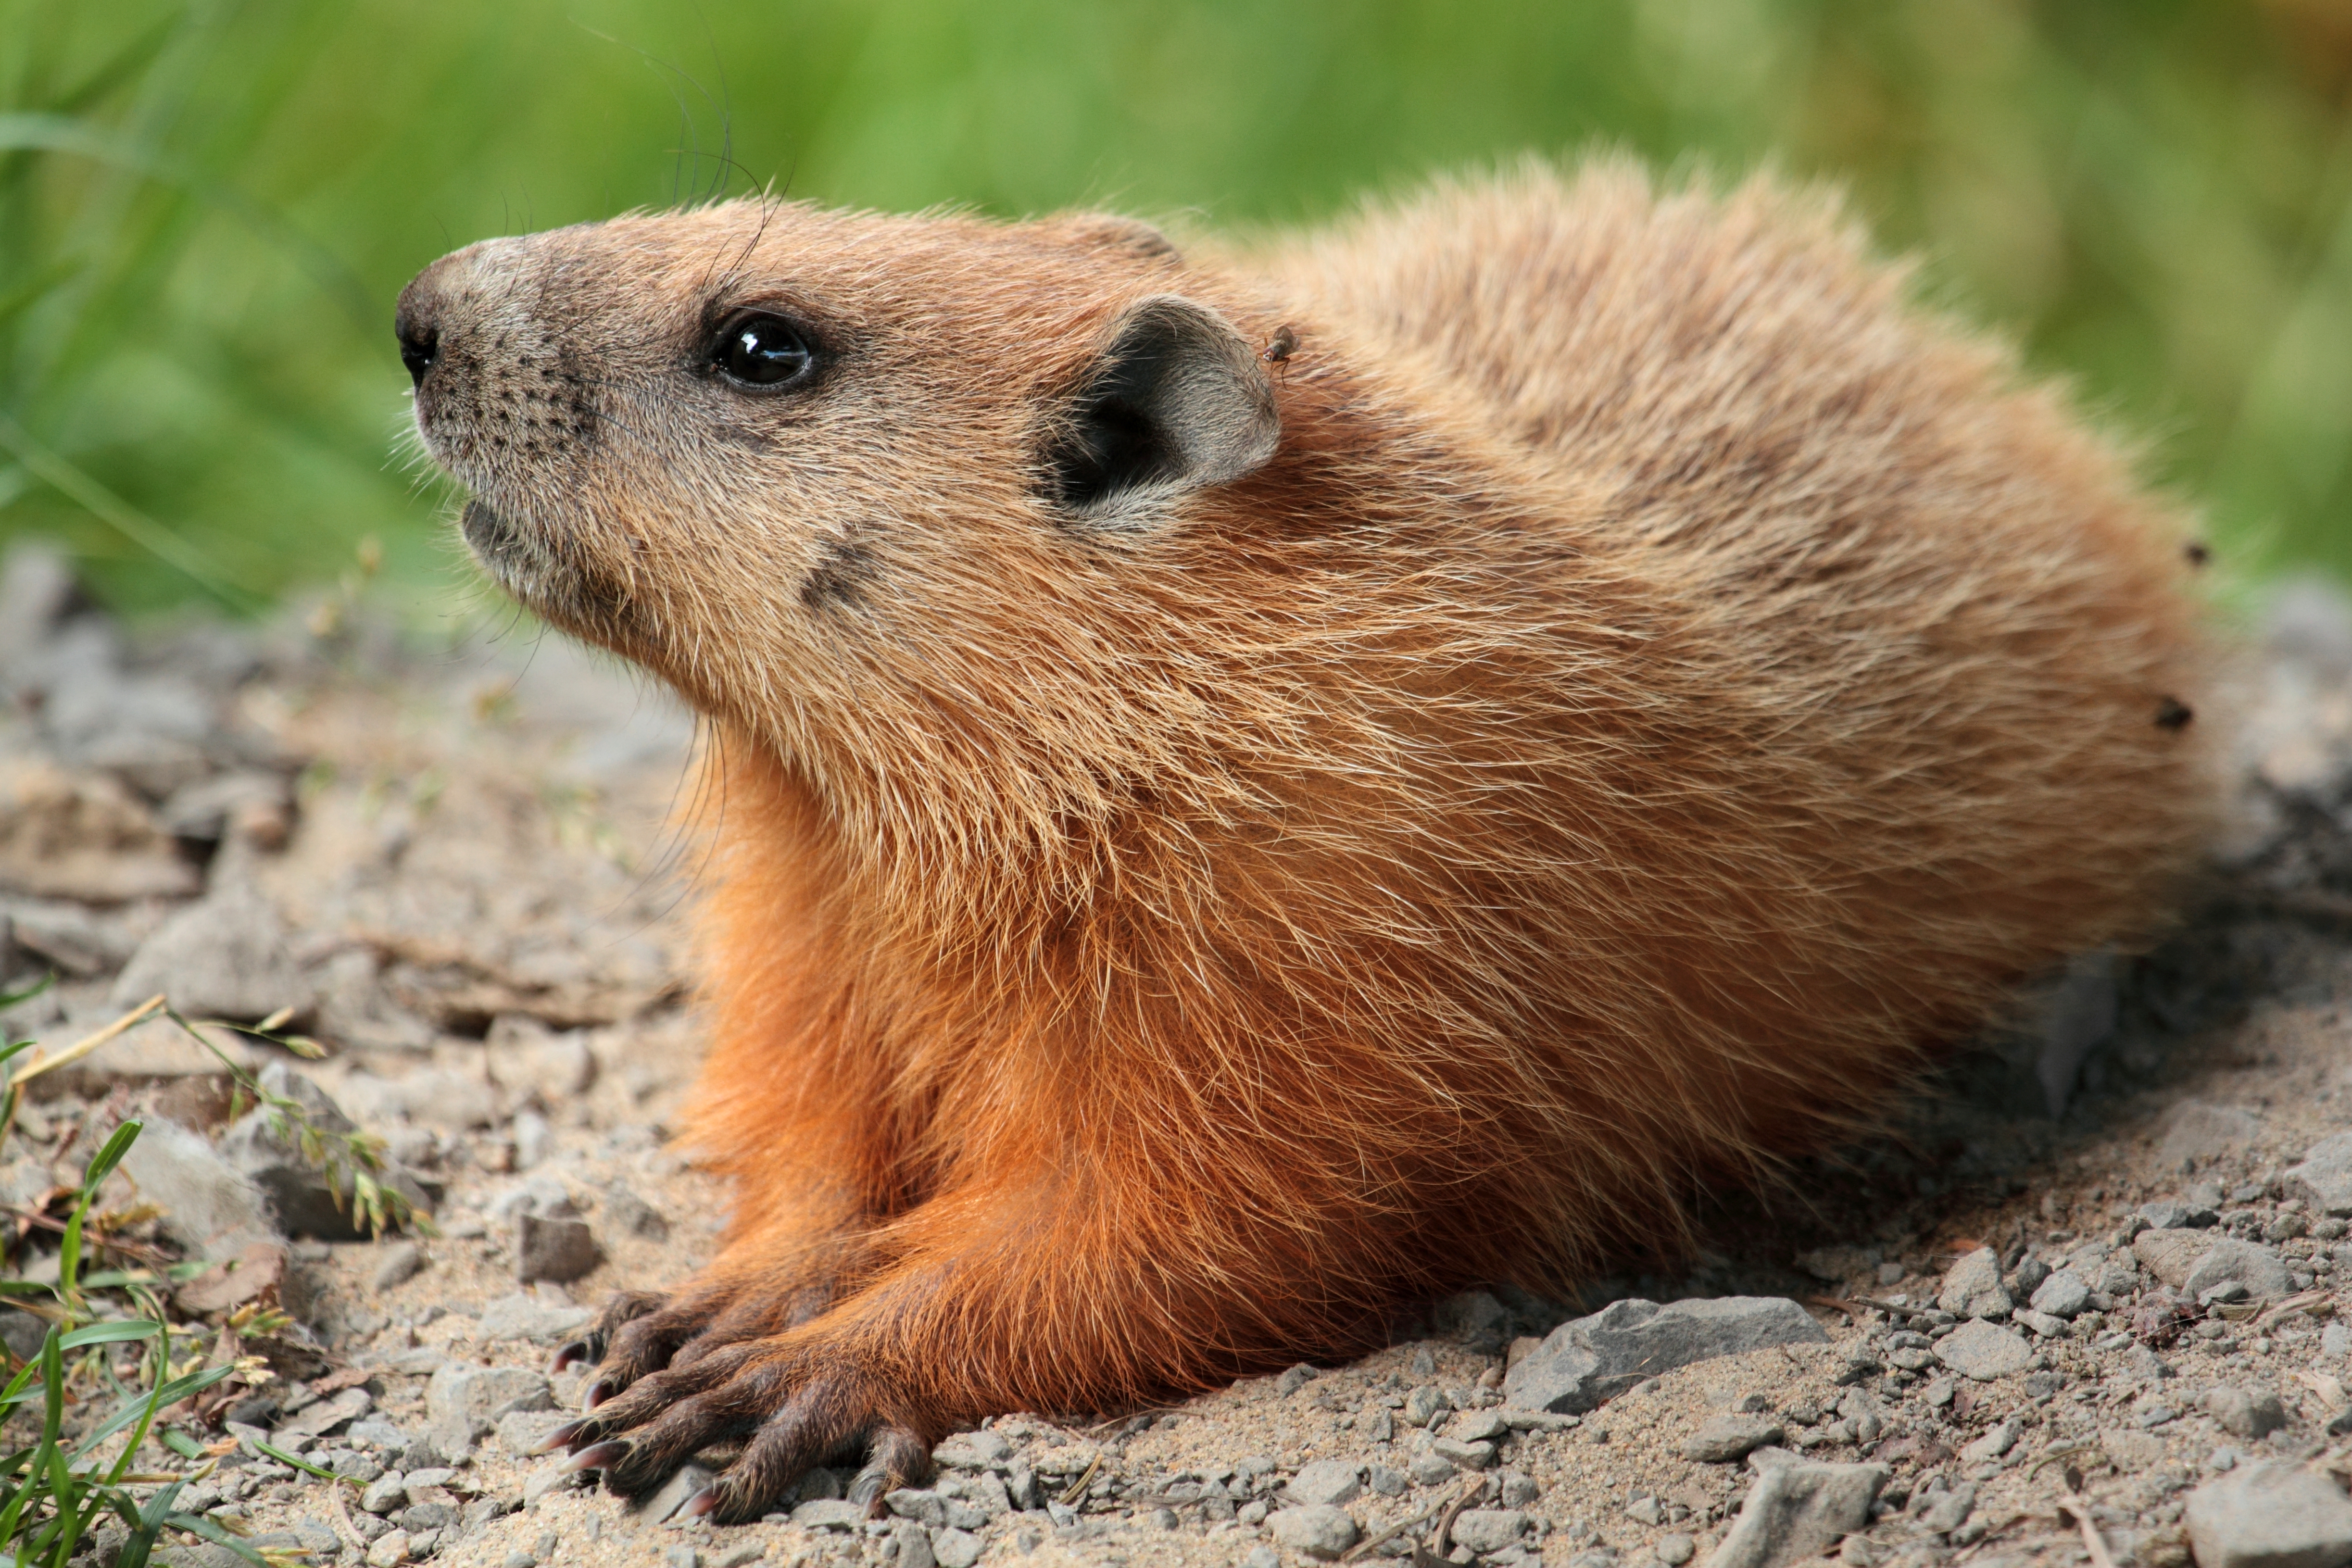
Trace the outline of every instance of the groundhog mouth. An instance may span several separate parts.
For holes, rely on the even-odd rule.
[[[609,632],[619,611],[619,595],[577,563],[564,559],[540,530],[507,516],[477,497],[467,498],[459,519],[459,529],[469,549],[490,576],[512,597],[549,619],[593,638]]]

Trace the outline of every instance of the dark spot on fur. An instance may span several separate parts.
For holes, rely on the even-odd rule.
[[[879,578],[879,562],[872,550],[848,539],[828,538],[822,545],[819,561],[804,580],[799,596],[803,605],[815,612],[833,606],[854,609],[863,603],[865,589]]]
[[[2211,558],[2211,551],[2206,544],[2200,541],[2192,541],[2185,547],[2184,554],[2189,564],[2194,568],[2201,568],[2207,565]]]
[[[2178,732],[2189,725],[2194,717],[2193,710],[2175,697],[2168,695],[2159,699],[2155,722],[2158,727],[2169,732]]]

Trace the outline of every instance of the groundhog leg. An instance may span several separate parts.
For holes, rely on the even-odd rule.
[[[1020,1409],[1109,1408],[1172,1389],[1197,1388],[1297,1355],[1346,1355],[1380,1343],[1391,1306],[1430,1282],[1408,1259],[1412,1224],[1393,1210],[1341,1192],[1328,1210],[1275,1214],[1247,1201],[1245,1184],[1224,1193],[1164,1180],[1179,1162],[1160,1157],[1113,1173],[960,1184],[876,1231],[875,1246],[887,1263],[866,1286],[813,1322],[674,1359],[558,1434],[577,1469],[603,1469],[613,1490],[643,1495],[702,1448],[748,1438],[739,1460],[692,1506],[728,1523],[759,1518],[809,1467],[854,1459],[866,1464],[852,1493],[867,1499],[924,1474],[929,1443],[979,1416]],[[755,1289],[722,1264],[688,1291]]]

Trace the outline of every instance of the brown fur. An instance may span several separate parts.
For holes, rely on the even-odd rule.
[[[718,872],[706,915],[713,1047],[692,1129],[739,1195],[724,1254],[676,1294],[616,1305],[596,1415],[565,1437],[631,1490],[719,1437],[752,1437],[708,1504],[751,1517],[804,1465],[863,1445],[894,1475],[956,1424],[1012,1408],[1096,1408],[1377,1344],[1401,1308],[1475,1281],[1560,1281],[1632,1235],[1670,1229],[1698,1186],[1745,1178],[1864,1117],[1929,1049],[1979,1028],[2011,987],[2076,951],[2146,934],[2202,830],[2201,731],[2157,722],[2168,698],[2196,706],[2202,662],[2179,520],[2004,350],[1912,308],[1828,197],[1757,180],[1722,199],[1609,163],[1450,185],[1262,256],[1184,257],[1123,220],[872,216],[747,202],[483,244],[436,263],[404,297],[404,331],[439,334],[418,415],[431,450],[476,492],[467,530],[496,576],[549,618],[659,672],[715,721]],[[1039,461],[1130,308],[1174,294],[1272,359],[1209,371],[1279,414],[1279,447],[1241,476],[1084,516],[1039,492]],[[825,364],[804,392],[747,396],[704,368],[713,320],[749,302],[809,324]]]

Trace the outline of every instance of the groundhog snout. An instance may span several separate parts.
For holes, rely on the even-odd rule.
[[[414,382],[417,424],[435,457],[471,486],[543,476],[547,463],[579,454],[593,444],[597,425],[587,379],[515,290],[472,252],[459,252],[427,267],[402,292],[394,324],[401,358]]]

